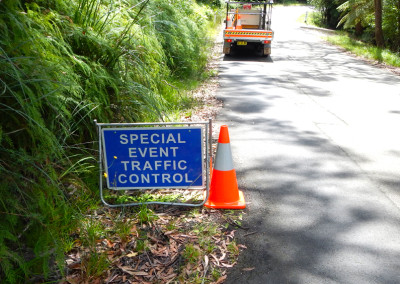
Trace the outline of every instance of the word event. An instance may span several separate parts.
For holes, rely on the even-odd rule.
[[[203,185],[203,136],[201,127],[186,127],[168,128],[164,127],[162,128],[107,128],[103,129],[103,143],[105,155],[105,164],[108,187],[115,189],[158,188],[183,188],[191,186],[198,187]]]

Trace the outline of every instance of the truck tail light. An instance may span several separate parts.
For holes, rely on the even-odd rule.
[[[226,42],[231,43],[232,41],[232,39],[227,39]]]
[[[264,40],[264,44],[270,44],[272,42],[269,40]]]

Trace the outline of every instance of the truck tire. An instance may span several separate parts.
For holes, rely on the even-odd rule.
[[[231,53],[231,43],[224,41],[223,49],[223,53],[226,55],[230,55]]]
[[[263,51],[263,56],[266,57],[270,55],[271,53],[271,48],[270,46],[266,47],[268,46],[264,46]]]

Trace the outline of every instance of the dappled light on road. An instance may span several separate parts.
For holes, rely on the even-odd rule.
[[[399,283],[400,236],[400,135],[397,129],[400,124],[400,78],[387,71],[376,68],[344,53],[339,49],[322,42],[320,33],[302,28],[294,23],[281,28],[274,21],[275,38],[270,61],[259,60],[253,55],[232,56],[223,60],[220,67],[221,85],[219,96],[224,101],[224,108],[216,122],[230,126],[232,148],[240,186],[249,204],[245,223],[255,233],[242,239],[248,248],[239,259],[238,268],[229,275],[227,283]],[[255,270],[248,272],[241,269],[255,265]],[[274,15],[275,19],[279,16],[277,8]]]

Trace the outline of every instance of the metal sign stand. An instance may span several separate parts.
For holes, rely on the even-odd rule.
[[[99,189],[101,201],[108,207],[124,207],[141,205],[146,204],[157,204],[178,206],[195,207],[204,205],[209,196],[210,178],[210,163],[212,155],[212,121],[210,118],[208,122],[169,123],[98,123],[96,119],[94,122],[97,126],[99,147]],[[133,132],[137,130],[147,133],[153,129],[161,131],[172,129],[178,130],[180,129],[185,130],[183,126],[187,126],[186,129],[197,129],[201,128],[201,174],[195,180],[185,180],[192,183],[184,185],[186,187],[164,186],[156,186],[152,185],[148,187],[132,186],[128,185],[131,178],[124,174],[120,174],[118,179],[114,179],[119,182],[111,183],[107,176],[107,188],[111,190],[157,189],[164,188],[180,188],[193,189],[204,188],[204,184],[206,190],[204,200],[200,203],[164,202],[153,201],[149,202],[141,202],[117,204],[111,204],[106,201],[103,194],[103,190],[104,174],[108,172],[107,166],[111,167],[107,162],[106,152],[105,133],[112,131],[115,133],[120,130],[124,130]],[[167,138],[156,132],[150,140],[148,134],[143,134],[142,141],[149,145],[150,141],[156,143],[176,142],[176,139],[170,136]],[[149,149],[130,148],[129,157],[134,157],[145,156],[145,153],[155,155],[156,148],[153,148],[151,153]],[[138,138],[138,134],[130,134],[130,138],[128,134],[121,134],[120,143],[123,144],[134,143]],[[126,169],[132,162],[132,169],[139,169],[139,161],[124,161],[121,162]],[[193,186],[194,183],[198,184],[199,177],[201,180],[201,186]],[[181,169],[186,169],[186,163],[182,162]],[[167,166],[171,167],[170,161],[165,161]],[[204,167],[205,169],[205,185],[204,182]],[[181,175],[178,175],[180,181],[182,181]],[[146,167],[151,167],[148,163]],[[116,155],[113,159],[117,159]]]

